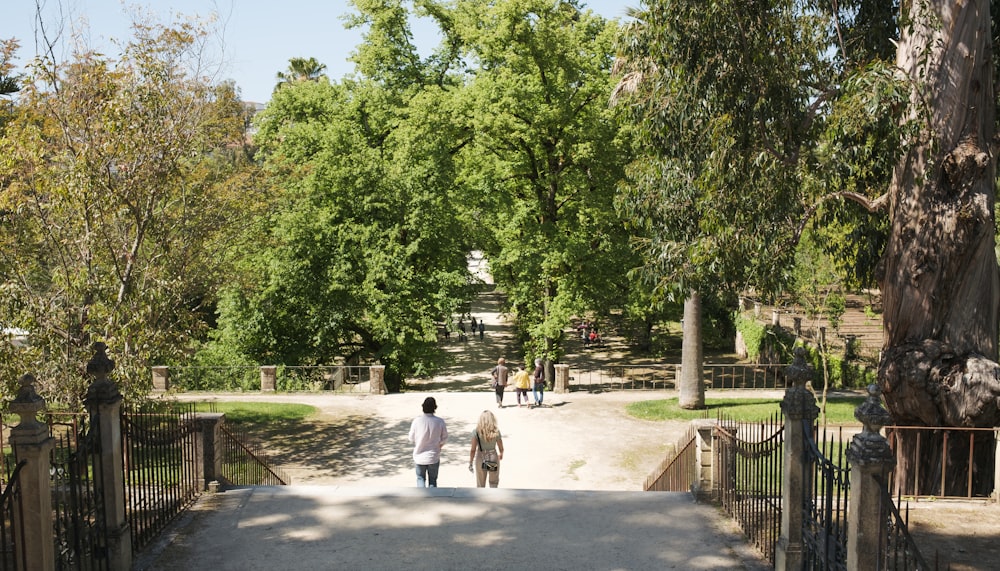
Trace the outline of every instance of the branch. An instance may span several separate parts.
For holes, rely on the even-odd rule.
[[[845,198],[853,201],[872,213],[882,210],[887,207],[889,195],[890,194],[886,193],[874,199],[870,199],[864,195],[853,191],[842,191],[824,195],[806,210],[793,236],[793,243],[798,243],[807,222],[815,213],[822,204],[829,200],[839,198]]]

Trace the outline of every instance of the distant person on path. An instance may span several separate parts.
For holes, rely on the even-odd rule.
[[[503,459],[504,449],[501,435],[494,414],[487,410],[482,412],[477,424],[472,433],[469,470],[475,472],[478,487],[484,489],[488,475],[490,488],[497,488],[499,481],[499,462]],[[483,466],[484,460],[496,461],[497,465],[497,470],[485,470]]]
[[[459,335],[459,341],[466,341],[466,333],[465,324],[461,318],[458,323]]]
[[[470,334],[475,334],[475,333],[477,329],[477,322],[476,318],[473,316],[471,317]]]
[[[523,367],[519,367],[518,371],[514,374],[514,383],[519,409],[521,406],[521,399],[523,394],[524,400],[524,404],[530,406],[530,402],[528,399],[528,392],[531,386],[531,378],[528,372]]]
[[[448,438],[448,434],[445,421],[434,415],[437,406],[434,397],[427,397],[423,402],[422,406],[423,414],[412,421],[408,438],[409,442],[414,443],[413,457],[417,480],[417,487],[424,488],[426,483],[427,487],[436,488],[440,462],[440,456],[442,448]]]
[[[497,366],[491,371],[492,379],[491,386],[494,388],[496,396],[496,400],[498,408],[502,408],[502,403],[505,389],[508,382],[508,370],[505,364],[505,359],[501,357],[498,359]]]
[[[485,328],[484,323],[482,319],[480,319],[478,326],[479,336],[480,340],[484,340],[484,332]]]
[[[535,362],[535,368],[532,375],[533,385],[533,395],[535,403],[535,407],[540,407],[543,405],[545,382],[544,368],[542,364],[542,359],[536,357]]]

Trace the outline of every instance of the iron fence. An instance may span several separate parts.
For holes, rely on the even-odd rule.
[[[26,559],[26,553],[23,534],[14,534],[14,528],[23,527],[23,514],[20,503],[20,486],[19,475],[26,462],[21,460],[15,467],[9,477],[5,479],[6,484],[0,497],[0,569],[12,571],[29,568]]]
[[[673,389],[678,387],[681,371],[681,364],[664,364],[662,365],[612,365],[590,370],[574,370],[571,375],[570,388],[589,390],[644,390]],[[726,364],[706,364],[703,369],[703,377],[706,389],[780,389],[785,387],[784,365]]]
[[[835,435],[824,433],[818,436],[816,427],[807,420],[803,420],[803,428],[806,460],[803,464],[803,481],[806,490],[813,490],[803,500],[803,537],[805,569],[847,571],[847,504],[849,489],[849,470],[841,430]]]
[[[660,464],[645,480],[643,491],[678,491],[685,492],[692,491],[697,481],[697,430],[690,426],[687,432],[678,442],[675,448],[676,454],[666,457]]]
[[[200,483],[196,463],[198,450],[196,441],[197,427],[192,417],[195,407],[189,404],[174,404],[165,409],[140,410],[123,414],[122,419],[126,511],[132,535],[132,547],[134,554],[146,546],[177,516],[193,503],[200,493]]]
[[[285,472],[277,467],[264,451],[260,444],[252,441],[246,433],[222,424],[221,432],[222,436],[222,478],[228,486],[289,485],[290,479]]]
[[[194,391],[214,391],[237,392],[260,391],[260,366],[250,366],[230,365],[228,366],[172,366],[167,368],[170,386],[181,390]]]
[[[994,489],[995,467],[994,460],[998,428],[923,427],[919,426],[886,426],[886,436],[895,455],[897,467],[908,466],[909,470],[896,470],[890,482],[891,493],[909,497],[930,497],[956,499],[968,499],[990,497]],[[987,459],[977,465],[976,458]]]
[[[925,571],[937,570],[936,564],[932,567],[925,561],[916,543],[908,531],[908,505],[905,519],[898,508],[902,498],[897,495],[894,502],[893,496],[889,492],[886,483],[878,476],[873,476],[878,483],[881,491],[881,506],[880,511],[883,520],[887,522],[888,532],[885,538],[887,545],[880,547],[880,552],[885,555],[882,564],[882,569]]]
[[[50,432],[56,443],[50,455],[50,469],[54,526],[55,557],[56,569],[89,570],[108,569],[108,532],[103,502],[98,445],[100,424],[85,413],[70,413],[48,412],[46,418]]]
[[[775,544],[780,534],[782,506],[782,480],[784,425],[781,414],[777,414],[765,422],[740,422],[729,419],[719,418],[715,433],[714,462],[716,494],[724,511],[738,523],[751,543],[758,549],[772,565],[775,560]]]

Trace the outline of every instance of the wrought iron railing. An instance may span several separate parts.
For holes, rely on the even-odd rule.
[[[222,438],[222,477],[227,485],[238,486],[289,485],[290,479],[286,473],[275,465],[265,452],[260,444],[253,441],[243,431],[223,425],[221,430]]]
[[[849,469],[841,430],[835,435],[825,433],[818,435],[813,425],[807,420],[803,420],[803,428],[806,460],[803,464],[805,489],[813,491],[805,496],[803,506],[803,529],[804,559],[806,569],[846,570],[847,554],[847,504],[849,489]]]
[[[14,532],[15,527],[23,527],[23,519],[19,499],[21,493],[19,475],[27,461],[22,461],[17,463],[9,477],[5,478],[6,483],[0,498],[0,568],[4,571],[11,571],[30,568],[25,558],[26,553],[23,534],[17,536]]]
[[[751,543],[758,548],[768,562],[773,564],[775,560],[775,544],[780,534],[782,506],[782,480],[784,425],[780,413],[766,421],[757,423],[719,419],[715,439],[715,481],[717,485],[716,494],[724,511],[738,523]]]
[[[105,569],[109,568],[107,519],[104,508],[98,461],[99,423],[86,414],[49,412],[46,416],[51,436],[56,440],[51,454],[50,462],[56,569]]]
[[[992,457],[999,428],[926,427],[918,426],[886,426],[886,436],[895,455],[897,467],[908,466],[909,470],[896,470],[890,482],[890,493],[910,497],[928,497],[958,499],[981,499],[992,495],[994,481],[994,467],[991,461],[985,469],[974,462],[977,457]]]
[[[314,391],[327,391],[345,393],[370,393],[371,367],[366,365],[280,366],[275,367],[275,390],[283,392]],[[261,367],[234,365],[230,366],[176,366],[166,367],[170,386],[177,389],[191,391],[197,390],[235,392],[259,391],[261,387]]]
[[[933,571],[938,567],[928,565],[916,543],[908,531],[908,505],[907,509],[907,517],[903,517],[898,507],[902,497],[897,495],[894,502],[893,496],[889,493],[886,483],[874,475],[882,493],[881,511],[883,520],[887,522],[888,530],[886,537],[887,545],[880,547],[880,552],[884,554],[882,569],[898,570]]]
[[[167,525],[197,499],[201,489],[196,464],[198,460],[196,443],[197,427],[192,416],[194,405],[189,403],[159,410],[143,410],[126,413],[122,417],[126,511],[132,535],[132,552],[137,552],[151,543]]]
[[[597,369],[587,370],[572,370],[571,374],[570,387],[589,390],[652,390],[677,388],[680,380],[681,364],[664,364],[662,365],[608,365]],[[703,377],[706,389],[780,389],[785,387],[783,365],[727,364],[706,364],[703,369]]]
[[[694,427],[690,427],[685,435],[677,442],[675,454],[664,459],[657,468],[646,479],[644,485],[644,491],[675,491],[686,492],[691,491],[697,481],[697,431]]]

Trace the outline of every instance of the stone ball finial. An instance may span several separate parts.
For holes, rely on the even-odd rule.
[[[854,415],[857,420],[863,424],[863,430],[868,433],[879,433],[882,428],[891,423],[891,417],[887,410],[881,405],[881,399],[882,389],[876,384],[870,384],[866,389],[868,395],[864,402],[859,405],[855,410]]]
[[[805,361],[805,349],[800,346],[794,348],[793,353],[793,362],[785,368],[785,375],[788,382],[793,386],[804,386],[809,381],[811,381],[814,375],[814,368]]]
[[[93,344],[94,355],[85,367],[88,374],[94,377],[98,380],[107,378],[113,370],[115,366],[115,362],[107,356],[107,345],[102,342],[97,342]]]

